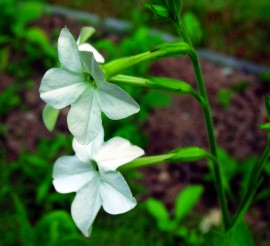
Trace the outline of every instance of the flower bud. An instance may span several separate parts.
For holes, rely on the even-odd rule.
[[[169,13],[166,7],[165,7],[161,5],[153,5],[145,4],[144,6],[149,9],[153,12],[156,18],[166,19],[169,18]]]
[[[178,20],[181,10],[182,6],[182,0],[165,0],[167,7],[168,10],[170,14],[170,17],[174,20]]]

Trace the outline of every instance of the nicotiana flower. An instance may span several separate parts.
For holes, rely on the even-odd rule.
[[[106,81],[105,77],[101,69],[95,60],[93,54],[89,52],[79,51],[75,41],[67,28],[63,28],[58,39],[58,53],[62,68],[53,68],[47,71],[41,82],[40,91],[40,95],[43,100],[54,108],[59,109],[72,105],[67,118],[69,130],[81,144],[87,144],[94,139],[99,133],[102,127],[101,111],[109,118],[115,120],[121,119],[129,116],[139,111],[139,105],[124,91],[119,87]]]
[[[103,128],[96,139],[88,145],[81,145],[74,138],[73,143],[73,148],[75,152],[75,156],[68,156],[60,157],[56,162],[53,171],[53,183],[56,190],[61,193],[77,192],[71,207],[71,211],[72,217],[78,227],[86,237],[90,235],[91,227],[98,212],[102,205],[104,210],[111,214],[120,214],[129,211],[136,205],[136,201],[131,192],[123,176],[116,169],[120,166],[131,161],[136,158],[144,154],[144,151],[140,148],[131,144],[129,141],[120,137],[115,137],[104,143],[103,141],[104,133]]]

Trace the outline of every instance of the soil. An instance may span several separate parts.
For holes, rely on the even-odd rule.
[[[264,148],[266,141],[266,133],[258,129],[258,125],[266,122],[266,114],[264,108],[264,97],[269,91],[267,85],[257,80],[255,76],[215,65],[201,59],[201,65],[212,110],[218,145],[234,156],[240,161],[253,154],[260,155]],[[147,155],[151,155],[165,153],[171,149],[188,146],[199,146],[208,148],[208,144],[202,112],[197,102],[189,96],[173,97],[173,104],[166,108],[153,110],[143,129],[149,138],[149,145],[146,150]],[[33,150],[41,137],[52,135],[45,129],[42,120],[41,113],[44,103],[40,100],[38,90],[41,79],[45,71],[37,71],[33,76],[36,85],[30,90],[22,90],[20,96],[30,110],[25,111],[15,110],[10,112],[1,118],[1,124],[6,125],[8,133],[0,137],[0,146],[9,149],[9,159],[16,159],[22,149]],[[189,184],[197,184],[203,182],[203,178],[208,169],[204,161],[194,164],[185,164],[161,165],[141,170],[146,176],[142,182],[147,186],[148,196],[153,196],[163,200],[171,208],[178,192],[185,186]],[[191,64],[187,58],[178,59],[174,58],[155,62],[150,69],[151,75],[176,78],[190,83],[195,87],[195,80]],[[268,238],[267,230],[269,218],[262,213],[265,204],[252,207],[247,219],[259,238]],[[66,25],[70,28],[74,35],[78,34],[81,24],[73,20],[57,16],[43,17],[42,20],[35,23],[49,33]],[[205,183],[206,191],[203,200],[197,209],[205,212],[217,206],[215,189],[212,184]],[[236,88],[244,83],[248,88],[235,92],[227,110],[217,100],[217,94],[221,88]],[[2,91],[14,82],[15,78],[4,72],[0,73],[1,80],[0,89]],[[67,132],[65,122],[60,124],[60,129],[65,128],[64,132]],[[262,223],[256,223],[259,219]]]

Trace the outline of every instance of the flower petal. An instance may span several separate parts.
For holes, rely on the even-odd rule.
[[[96,178],[92,180],[85,186],[80,190],[77,193],[71,207],[71,211],[72,217],[78,227],[85,236],[90,236],[90,229],[101,206],[101,201],[99,193],[99,187],[100,183],[98,175]]]
[[[68,193],[77,191],[98,174],[94,169],[91,163],[86,163],[82,162],[75,156],[63,156],[58,159],[55,163],[53,171],[53,179],[54,177],[53,183],[56,190],[61,193]]]
[[[80,74],[71,72],[65,69],[57,68],[52,68],[46,72],[41,82],[40,90],[40,97],[47,103],[56,109],[60,109],[65,107],[73,103],[87,87],[87,84],[83,80],[82,76]]]
[[[93,159],[94,154],[97,153],[103,144],[104,142],[104,129],[102,128],[100,132],[96,138],[91,142],[89,144],[85,145],[80,144],[74,137],[72,144],[72,145],[77,157],[82,161],[84,162],[88,162],[92,159]]]
[[[58,41],[58,54],[60,62],[62,66],[63,67],[71,71],[76,72],[81,72],[82,69],[78,51],[77,45],[73,37],[67,28],[63,28],[61,31]]]
[[[113,84],[106,82],[105,82],[98,87],[98,98],[100,107],[107,117],[111,119],[116,120],[124,118],[136,113],[139,111],[140,107],[135,101],[132,97],[131,97],[123,90],[119,87]]]
[[[99,189],[102,202],[102,205],[105,211],[111,214],[120,214],[126,212],[130,210],[136,206],[136,200],[133,196],[130,190],[128,185],[122,175],[118,172],[107,172],[101,176],[101,181]]]
[[[79,44],[78,49],[79,51],[83,51],[92,52],[96,61],[99,63],[104,63],[105,61],[104,57],[91,45],[88,43],[84,43],[80,45]]]
[[[144,151],[140,147],[133,145],[127,140],[120,137],[114,137],[105,143],[99,151],[98,154],[94,156],[95,161],[97,162],[99,167],[101,171],[109,171],[107,170],[113,171],[117,169],[118,167],[135,159],[144,154]]]
[[[89,144],[89,142],[95,139],[99,133],[102,127],[101,112],[96,99],[96,95],[95,89],[89,87],[84,92],[72,106],[67,117],[68,127],[71,132],[80,144],[85,144],[83,145]]]
[[[103,83],[105,83],[106,80],[102,70],[101,69],[96,61],[94,56],[93,53],[89,52],[81,51],[79,53],[82,65],[83,71],[89,73],[90,73],[94,80],[97,85],[98,86]]]

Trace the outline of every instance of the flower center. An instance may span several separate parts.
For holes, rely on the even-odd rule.
[[[84,75],[84,80],[92,86],[92,87],[97,88],[97,87],[96,83],[94,79],[91,75],[92,74],[86,73],[82,74]]]
[[[96,161],[92,159],[91,162],[94,168],[98,173],[99,171],[98,165]]]

